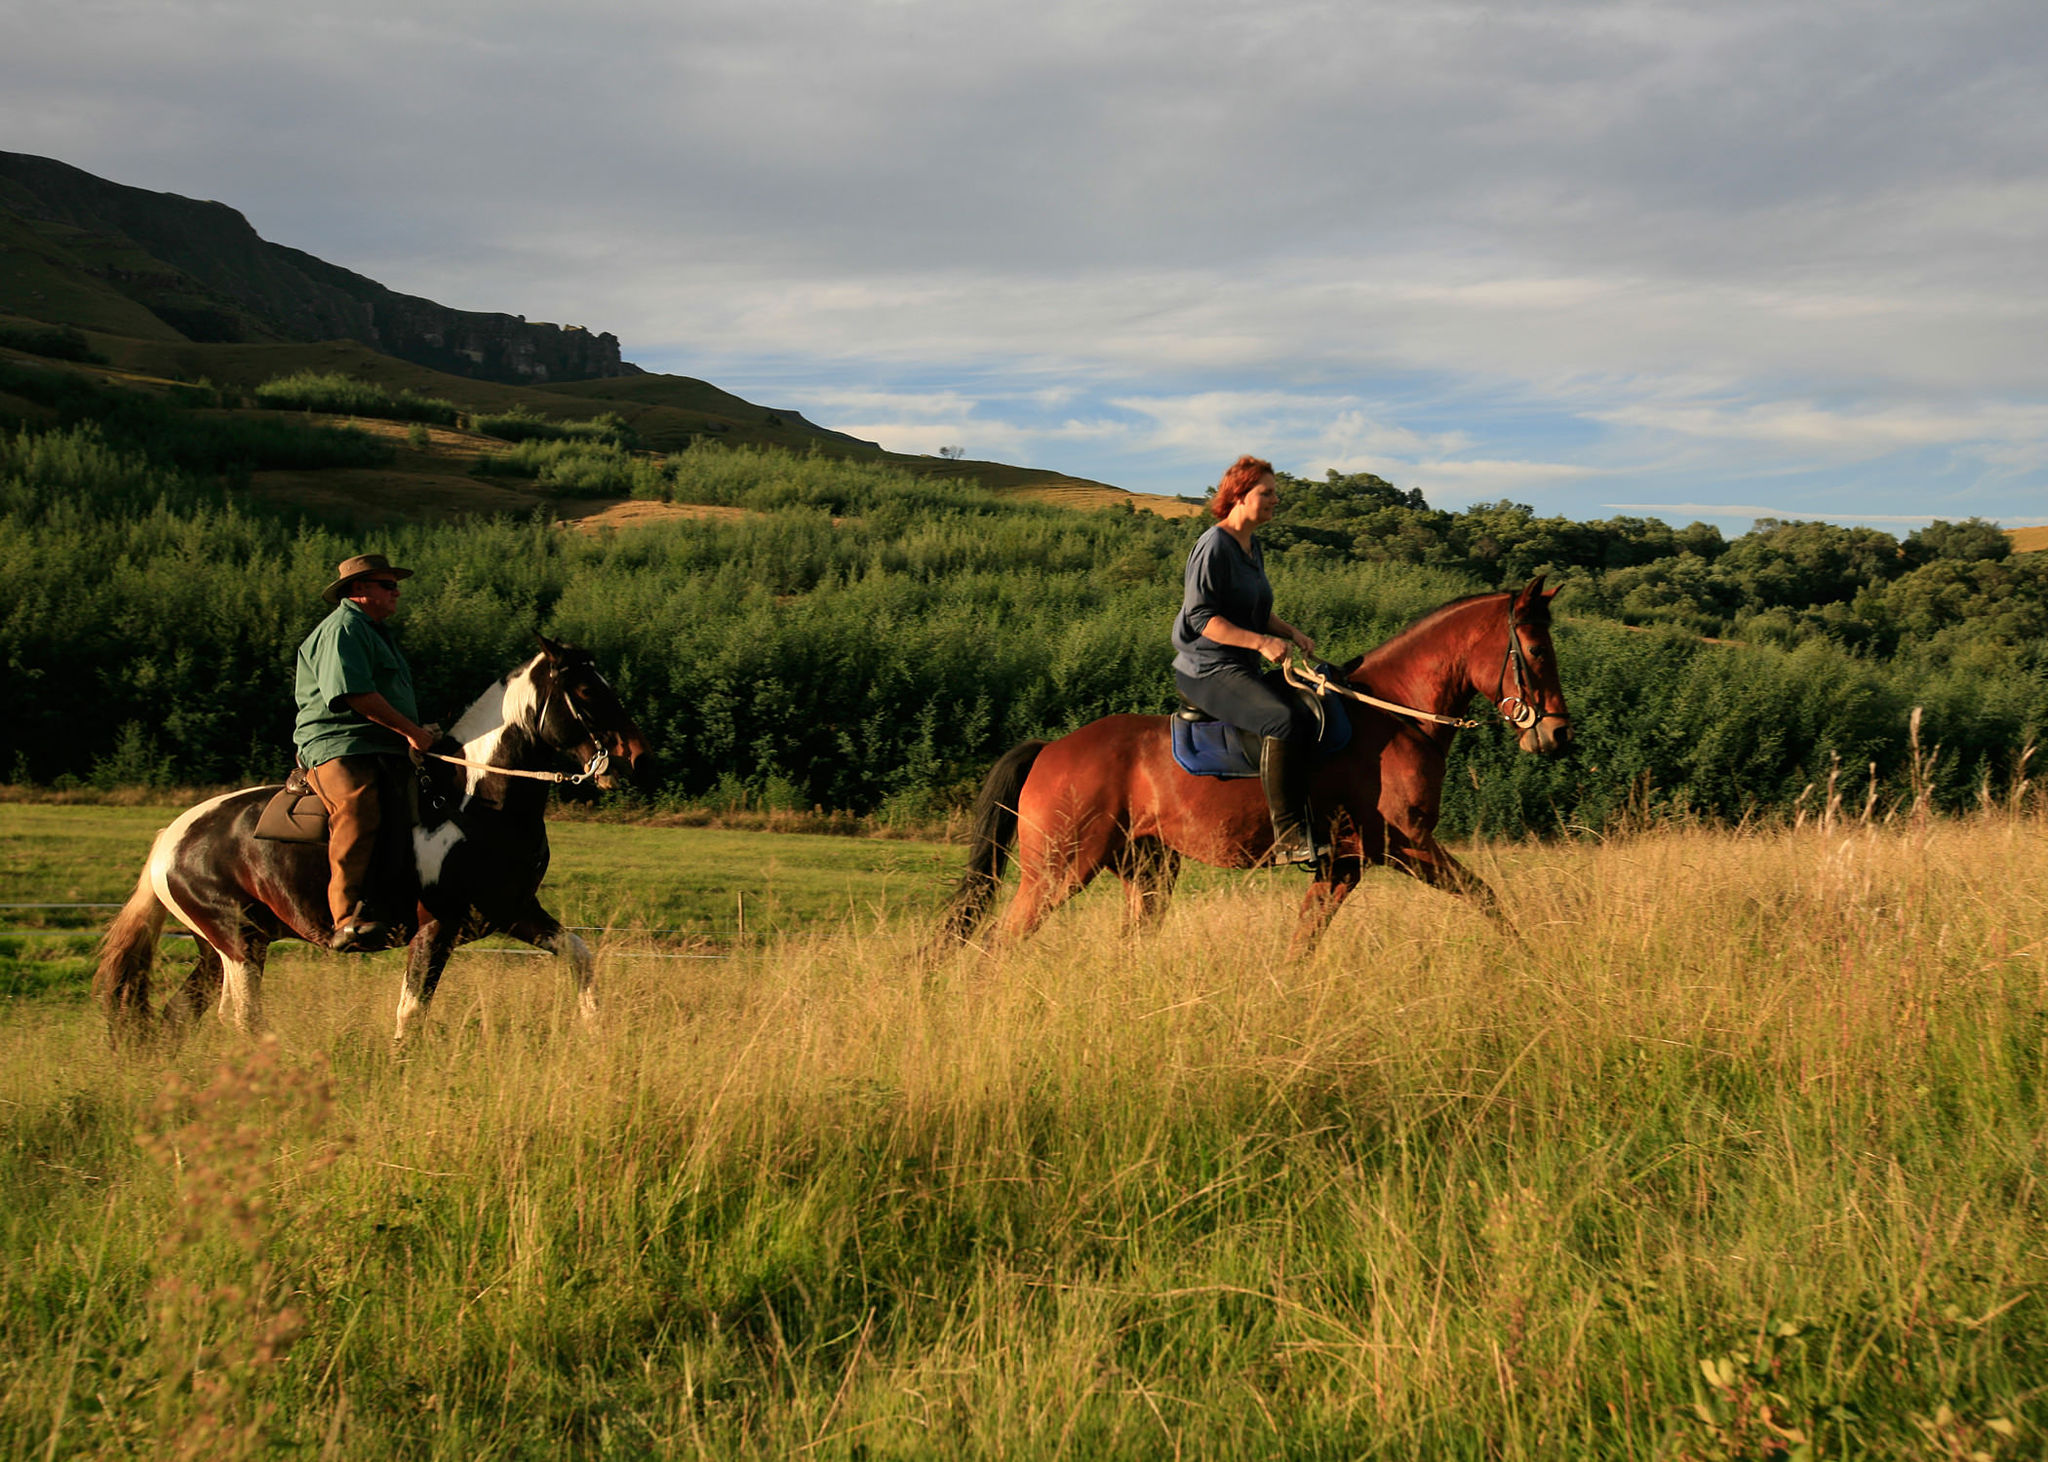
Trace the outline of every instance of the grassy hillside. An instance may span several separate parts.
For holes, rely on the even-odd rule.
[[[554,420],[583,421],[610,414],[625,422],[643,450],[673,453],[698,442],[821,453],[855,462],[886,463],[933,481],[956,481],[1074,507],[1101,507],[1126,500],[1174,516],[1193,509],[1177,500],[1130,494],[1107,485],[1039,469],[893,453],[811,423],[797,413],[758,406],[695,378],[651,374],[527,387],[455,376],[380,353],[357,342],[214,344],[143,338],[86,328],[82,338],[105,365],[48,360],[0,345],[0,357],[40,370],[71,372],[82,379],[161,394],[183,384],[203,382],[240,402],[265,383],[306,371],[345,375],[395,394],[402,391],[445,400],[471,415],[521,410]],[[344,523],[430,522],[467,514],[522,513],[542,506],[571,519],[602,505],[564,504],[515,484],[488,484],[467,477],[479,454],[505,445],[475,433],[435,427],[427,443],[402,450],[388,470],[326,469],[257,477],[252,485],[258,498],[277,506],[299,505],[328,521]],[[0,391],[0,423],[46,421],[52,413]],[[402,440],[390,423],[351,417],[349,425]],[[32,317],[0,315],[0,326],[33,327]]]
[[[180,334],[140,303],[111,288],[96,270],[114,267],[168,269],[145,256],[109,258],[78,230],[31,226],[26,221],[0,211],[0,313],[53,324],[67,324],[151,341],[178,341]]]

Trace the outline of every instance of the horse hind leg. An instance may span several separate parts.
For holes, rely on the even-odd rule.
[[[1154,927],[1162,920],[1169,906],[1180,869],[1180,854],[1158,838],[1141,837],[1130,840],[1118,861],[1117,871],[1125,883],[1126,901],[1125,933],[1129,934]]]
[[[174,1037],[181,1037],[193,1027],[201,1015],[221,996],[224,979],[224,963],[219,951],[204,940],[197,940],[197,956],[183,983],[166,1002],[160,1016],[166,1031]]]
[[[1028,830],[1019,838],[1019,885],[1001,924],[1000,936],[1003,941],[1021,940],[1033,933],[1054,910],[1085,888],[1105,868],[1115,861],[1105,833],[1088,826],[1059,831]]]

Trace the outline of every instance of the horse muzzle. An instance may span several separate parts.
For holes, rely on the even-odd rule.
[[[646,788],[653,768],[654,758],[644,742],[634,738],[624,742],[610,751],[606,765],[594,779],[597,786],[605,790],[614,790],[623,787]]]
[[[1574,733],[1570,721],[1564,717],[1545,717],[1521,733],[1517,742],[1522,751],[1546,757],[1560,756],[1570,751],[1574,738]]]

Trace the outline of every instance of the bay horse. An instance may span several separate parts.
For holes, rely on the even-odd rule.
[[[397,1014],[397,1041],[431,1000],[449,955],[459,945],[498,931],[568,959],[578,987],[580,1013],[586,1024],[595,1020],[594,958],[586,944],[543,907],[536,894],[550,860],[544,818],[551,782],[587,779],[612,787],[614,759],[638,770],[649,754],[641,734],[585,650],[540,636],[541,652],[501,678],[471,704],[423,765],[420,825],[413,830],[419,894]],[[279,786],[233,791],[189,809],[157,835],[137,886],[103,939],[93,987],[116,1045],[150,1035],[159,1020],[175,1028],[190,1023],[218,991],[221,1020],[248,1034],[262,1027],[261,981],[268,947],[276,939],[294,937],[325,948],[332,933],[326,844],[274,841],[253,836],[262,812]],[[175,913],[199,942],[198,961],[158,1017],[150,1011],[150,973],[166,913]],[[566,753],[586,765],[575,778],[541,769]]]
[[[998,931],[1003,939],[1021,939],[1106,868],[1126,884],[1127,931],[1163,916],[1184,856],[1224,868],[1254,868],[1272,844],[1271,819],[1257,778],[1225,780],[1187,773],[1171,754],[1168,717],[1122,714],[1105,717],[1053,741],[1024,741],[1000,758],[984,782],[972,813],[969,860],[946,908],[940,942],[970,942],[992,908],[1015,839],[1020,882]],[[1319,836],[1333,846],[1304,897],[1292,945],[1293,958],[1306,958],[1368,865],[1392,865],[1430,885],[1466,895],[1497,917],[1496,895],[1435,839],[1447,754],[1457,727],[1342,701],[1353,727],[1350,744],[1318,765],[1311,780],[1311,814]],[[1480,594],[1441,606],[1344,668],[1344,680],[1360,692],[1450,721],[1474,694],[1487,696],[1518,731],[1522,751],[1560,755],[1573,739],[1549,631],[1551,597],[1540,575],[1521,590]]]

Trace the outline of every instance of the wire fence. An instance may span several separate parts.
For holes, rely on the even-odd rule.
[[[596,926],[564,926],[565,930],[577,933],[592,933],[608,936],[633,936],[684,935],[704,937],[701,930],[674,927]],[[684,952],[611,949],[605,952],[611,957],[640,959],[723,960],[746,957],[724,952]],[[71,938],[96,938],[104,931],[95,927],[47,929],[0,929],[0,939]],[[0,902],[0,910],[108,910],[123,907],[118,903],[68,902]],[[522,957],[555,958],[544,950],[501,948],[477,949],[472,946],[464,952],[500,954]],[[190,939],[196,936],[186,929],[166,929],[160,936],[164,939]]]

